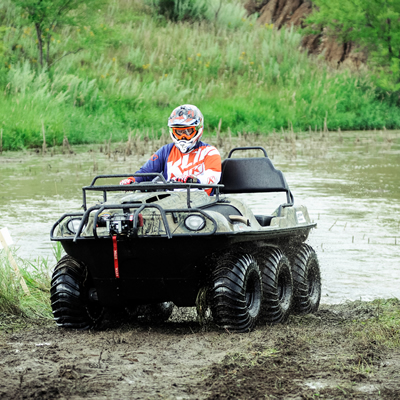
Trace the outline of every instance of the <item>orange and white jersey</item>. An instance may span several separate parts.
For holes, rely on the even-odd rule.
[[[151,157],[137,172],[141,173],[156,172],[163,173],[165,179],[170,180],[185,175],[193,175],[197,177],[202,184],[217,184],[221,176],[221,158],[219,152],[215,147],[203,142],[198,142],[194,149],[188,153],[183,153],[172,143],[166,145],[161,148],[155,153]],[[136,181],[140,182],[144,180],[151,180],[153,177],[135,177]],[[207,188],[206,192],[210,195],[212,190]]]

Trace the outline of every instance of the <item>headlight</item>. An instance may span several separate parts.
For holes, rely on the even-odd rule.
[[[206,223],[205,219],[203,216],[199,215],[190,215],[185,219],[184,223],[187,229],[194,231],[197,231],[203,229]]]
[[[67,227],[70,232],[74,234],[78,231],[79,226],[82,220],[78,218],[73,218],[72,220],[71,218],[67,224]]]

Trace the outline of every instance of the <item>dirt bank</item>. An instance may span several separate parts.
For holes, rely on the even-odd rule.
[[[248,0],[244,6],[248,15],[259,13],[258,22],[261,24],[272,24],[276,29],[280,29],[285,26],[306,27],[305,19],[310,15],[314,7],[312,1],[308,0]],[[358,47],[355,43],[351,42],[342,43],[331,35],[327,35],[326,29],[320,27],[319,33],[304,36],[302,43],[302,47],[310,54],[315,55],[323,55],[327,63],[333,67],[338,67],[342,65],[355,69],[357,69],[367,61],[367,54]]]
[[[161,326],[153,326],[136,324],[112,326],[110,322],[97,331],[82,332],[61,330],[49,323],[0,318],[0,399],[24,399],[28,398],[51,399],[250,399],[266,398],[290,399],[327,398],[392,399],[400,397],[399,371],[400,367],[400,304],[397,300],[368,303],[356,302],[340,305],[322,306],[316,314],[304,317],[294,316],[284,325],[258,327],[254,332],[247,334],[232,334],[219,330],[211,323],[201,328],[193,317],[177,314],[173,320]]]

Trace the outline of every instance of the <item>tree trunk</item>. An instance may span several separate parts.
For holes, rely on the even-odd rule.
[[[51,35],[48,35],[46,46],[47,47],[46,52],[47,50],[46,55],[46,61],[48,67],[49,65],[50,49],[50,47]]]
[[[39,23],[35,23],[35,26],[37,34],[38,42],[39,58],[39,62],[42,68],[43,66],[43,46],[42,35],[42,31]]]

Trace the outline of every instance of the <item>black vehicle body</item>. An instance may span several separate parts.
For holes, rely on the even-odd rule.
[[[288,311],[275,322],[285,321],[289,312],[295,310],[296,294],[302,290],[313,304],[298,312],[310,312],[318,307],[320,295],[320,281],[318,261],[314,262],[312,277],[300,276],[298,286],[307,285],[306,289],[296,288],[296,262],[303,270],[311,258],[316,260],[314,251],[303,243],[315,225],[310,219],[306,207],[294,205],[293,198],[282,171],[276,170],[263,147],[234,148],[222,165],[221,183],[216,185],[188,184],[165,181],[161,174],[153,174],[156,180],[126,186],[114,185],[95,185],[102,178],[120,178],[132,175],[101,175],[93,179],[92,184],[83,188],[83,213],[65,213],[51,228],[51,240],[60,241],[68,256],[80,265],[80,278],[71,278],[67,259],[55,272],[52,285],[52,304],[57,324],[68,327],[90,327],[96,318],[84,319],[79,311],[76,325],[71,309],[95,304],[96,308],[118,306],[132,309],[141,305],[172,302],[177,306],[196,306],[201,289],[209,288],[208,299],[215,305],[210,307],[218,324],[239,331],[251,329],[262,314],[261,309],[263,305],[268,308],[268,278],[271,273],[260,267],[264,262],[273,264],[272,280],[276,281],[276,301],[287,304]],[[256,192],[285,192],[287,201],[273,212],[255,216],[245,203],[226,196],[232,193],[251,193]],[[225,307],[245,302],[251,323],[224,323]],[[249,158],[232,158],[233,151],[263,150],[263,157]],[[103,200],[88,208],[86,198],[89,191],[102,192]],[[64,290],[70,279],[77,288],[77,304],[69,306],[72,289]],[[286,266],[286,278],[278,277],[280,263]],[[226,286],[236,292],[220,301]],[[238,275],[242,285],[250,287],[230,288]],[[251,309],[254,299],[259,309],[253,317]],[[213,188],[214,196],[208,196],[203,190]],[[266,322],[274,322],[266,311]],[[241,300],[230,297],[242,296]],[[233,315],[237,311],[228,311]]]

